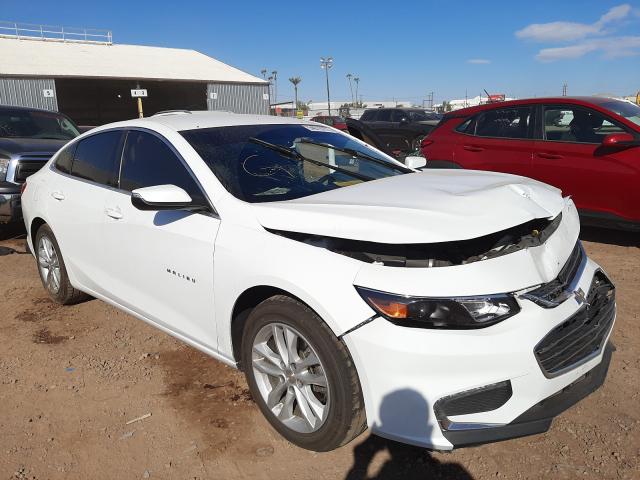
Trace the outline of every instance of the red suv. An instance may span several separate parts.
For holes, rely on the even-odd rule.
[[[346,122],[344,118],[339,116],[315,116],[310,120],[317,122],[336,128],[343,131],[347,131],[347,127]]]
[[[528,99],[483,105],[447,113],[440,123],[422,142],[421,148],[430,168],[459,168],[505,172],[530,177],[555,186],[574,199],[584,222],[613,227],[640,230],[640,136],[640,107],[630,102],[600,97],[560,97]]]

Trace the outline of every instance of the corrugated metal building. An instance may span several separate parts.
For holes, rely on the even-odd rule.
[[[159,111],[174,109],[207,110],[224,110],[238,113],[269,114],[269,89],[266,81],[193,50],[91,42],[54,40],[46,38],[38,39],[19,37],[9,38],[5,35],[0,41],[0,104],[36,107],[64,112],[80,125],[97,125],[138,116],[136,100],[131,97],[131,89],[147,89],[148,97],[143,100],[144,114],[150,115]]]

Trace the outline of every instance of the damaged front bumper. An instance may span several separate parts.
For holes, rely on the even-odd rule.
[[[577,239],[579,227],[573,202],[567,202],[562,222],[545,244],[489,260],[445,268],[403,269],[364,265],[353,283],[384,291],[401,292],[408,295],[439,296],[515,293],[521,309],[519,313],[495,325],[478,330],[439,330],[401,327],[379,317],[343,336],[360,374],[369,425],[374,433],[394,440],[442,450],[540,432],[548,428],[553,417],[597,388],[603,381],[609,356],[605,350],[615,319],[615,298],[606,296],[613,289],[598,265],[584,255]],[[565,342],[579,341],[581,325],[590,322],[597,327],[593,338],[585,342],[586,354],[570,352],[557,362],[553,361],[554,352],[548,348],[560,331],[574,335]],[[562,283],[562,292],[571,289],[571,295],[557,298],[539,286],[559,280],[568,263],[570,267],[570,280]],[[585,301],[595,302],[591,296],[596,290],[608,306],[600,318],[590,319],[585,316]],[[459,397],[444,408],[444,400]],[[554,304],[543,304],[550,299]]]

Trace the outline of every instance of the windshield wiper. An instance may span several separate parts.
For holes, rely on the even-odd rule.
[[[316,142],[306,139],[302,139],[297,143],[304,143],[323,147],[332,149],[337,151],[346,153],[354,157],[359,158],[365,159],[386,167],[392,169],[406,173],[410,173],[414,171],[412,170],[392,163],[372,156],[354,149],[348,148],[343,148],[335,147],[329,144],[325,143]]]
[[[258,139],[254,137],[250,137],[248,140],[253,143],[263,146],[279,153],[288,158],[299,161],[305,161],[337,171],[361,180],[366,181],[374,180],[374,178],[334,165],[324,162],[312,159],[305,156],[294,150],[284,146],[275,144]]]

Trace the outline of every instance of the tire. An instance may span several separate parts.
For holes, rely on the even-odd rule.
[[[315,451],[330,451],[349,442],[366,429],[366,418],[360,384],[355,367],[346,347],[333,333],[317,314],[305,305],[287,296],[279,295],[263,301],[249,314],[243,333],[241,359],[252,396],[271,425],[290,442],[302,448]],[[275,343],[274,330],[284,343],[294,348],[283,348],[287,357],[291,355],[293,366],[277,365],[283,358]],[[266,402],[273,396],[270,406]],[[296,341],[290,341],[296,335]]]
[[[52,231],[48,225],[44,224],[38,229],[34,246],[38,270],[43,286],[51,298],[56,302],[60,304],[67,305],[78,303],[90,297],[88,295],[74,288],[70,283],[65,264],[57,241]]]

